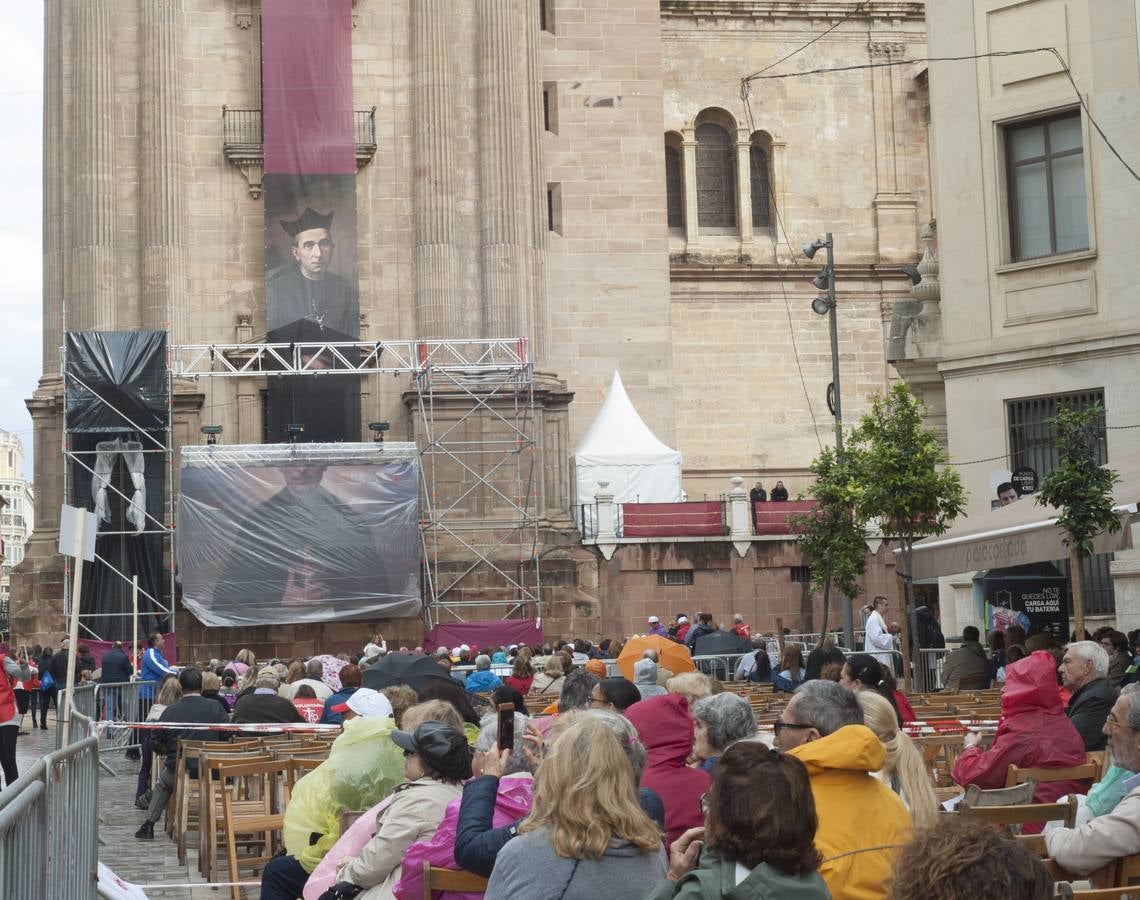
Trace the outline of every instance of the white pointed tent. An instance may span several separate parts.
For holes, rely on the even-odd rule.
[[[615,371],[607,397],[591,425],[576,447],[572,465],[576,483],[575,503],[579,510],[586,506],[585,525],[589,533],[595,495],[599,490],[599,481],[607,481],[615,502],[677,502],[682,500],[681,475],[682,454],[660,441],[640,417],[626,393],[619,374]]]

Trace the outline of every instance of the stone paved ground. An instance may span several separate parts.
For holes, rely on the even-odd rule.
[[[133,803],[139,763],[125,760],[121,752],[105,754],[104,759],[116,775],[101,772],[99,790],[101,814],[99,859],[125,880],[137,884],[194,884],[203,880],[197,869],[197,854],[193,846],[188,852],[188,866],[178,864],[176,848],[158,824],[154,842],[140,842],[133,835],[145,816]],[[30,720],[26,720],[25,729],[30,733],[17,739],[17,761],[21,771],[40,757],[54,750],[55,718],[53,713],[48,716],[49,730],[31,729]],[[150,900],[225,900],[230,896],[228,889],[148,888],[145,892]],[[245,889],[243,900],[256,900],[260,892],[255,889]]]

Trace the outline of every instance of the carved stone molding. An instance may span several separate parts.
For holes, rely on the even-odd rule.
[[[874,57],[887,58],[903,56],[905,54],[907,46],[904,42],[874,41],[868,44],[870,55]]]

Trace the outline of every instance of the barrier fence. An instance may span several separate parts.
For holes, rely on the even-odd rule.
[[[97,738],[89,736],[91,719],[73,707],[71,743],[36,761],[13,783],[0,792],[0,897],[52,900],[95,900],[97,892],[98,790],[99,747]]]

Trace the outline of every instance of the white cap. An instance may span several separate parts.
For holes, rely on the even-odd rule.
[[[460,654],[463,649],[461,646],[456,646],[452,651],[452,655],[457,656]]]
[[[358,688],[346,701],[346,706],[359,716],[366,718],[378,719],[389,718],[393,716],[393,709],[391,703],[385,695],[376,690],[368,688]]]
[[[448,648],[444,647],[440,647],[436,649],[435,654],[437,656],[443,656],[450,655]]]
[[[678,615],[677,620],[678,624],[689,622],[687,616],[683,615]]]
[[[648,622],[651,623],[659,623],[659,619],[657,616],[653,615],[648,617]]]
[[[470,651],[471,647],[467,644],[465,643],[461,645],[461,649],[464,651]]]

